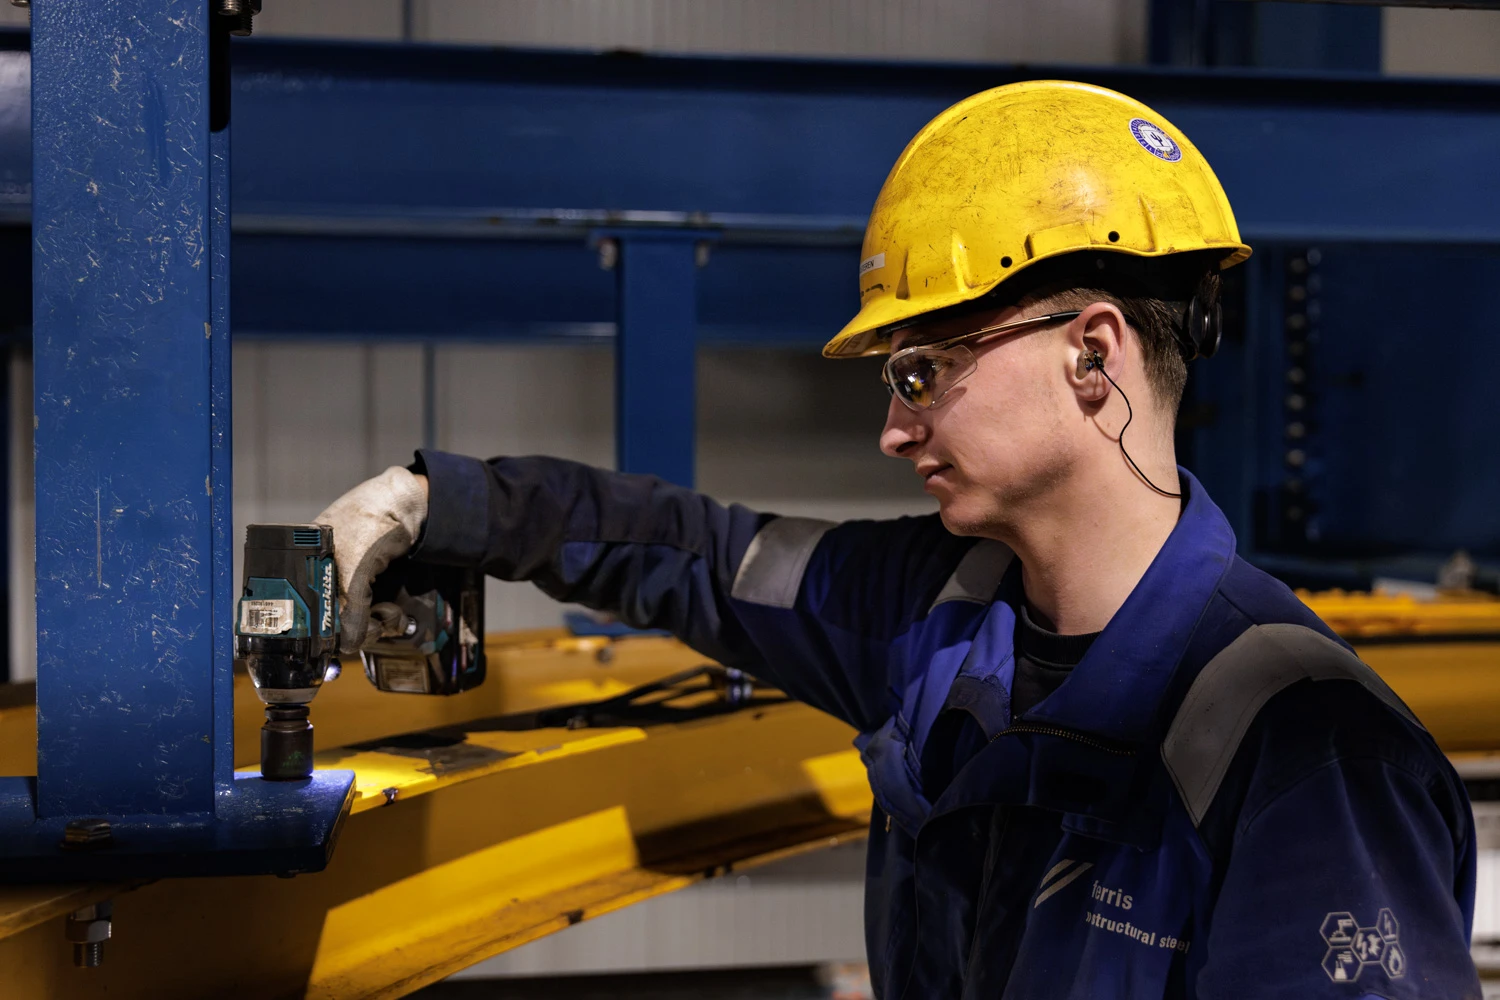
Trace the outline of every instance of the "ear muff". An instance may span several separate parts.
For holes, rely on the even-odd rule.
[[[1185,361],[1211,357],[1218,349],[1222,336],[1222,310],[1219,298],[1219,275],[1215,272],[1207,275],[1200,282],[1185,311],[1183,326],[1178,338]]]

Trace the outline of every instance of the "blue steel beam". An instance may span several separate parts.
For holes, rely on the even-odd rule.
[[[1343,70],[1380,72],[1382,48],[1382,15],[1379,6],[1297,2],[1246,2],[1242,0],[1153,0],[1149,5],[1148,28],[1149,61],[1156,66],[1208,67],[1254,67],[1296,70]]]
[[[236,45],[236,326],[243,335],[532,337],[609,334],[614,320],[614,287],[585,244],[591,230],[621,224],[715,228],[722,233],[721,249],[700,284],[701,339],[813,343],[833,330],[853,302],[852,268],[863,221],[886,170],[910,135],[936,111],[968,93],[1021,78],[1066,75],[1135,94],[1181,125],[1215,164],[1251,243],[1322,240],[1500,245],[1500,84],[1394,80],[1362,75],[704,59],[256,41]],[[12,152],[25,136],[20,74],[4,68],[26,52],[0,53],[0,211],[24,218],[30,174]],[[755,299],[752,319],[743,312],[747,289],[779,288]],[[25,35],[10,35],[8,45],[24,50]],[[768,285],[789,272],[807,279]]]
[[[933,113],[968,93],[1021,78],[1071,75],[1139,95],[1184,128],[1217,167],[1250,242],[1329,240],[1500,245],[1500,92],[1497,84],[1390,81],[1374,77],[1043,67],[904,66],[254,43],[244,46],[236,88],[241,156],[236,169],[239,328],[248,333],[503,336],[610,332],[614,291],[583,243],[600,226],[712,227],[723,234],[713,263],[700,282],[701,339],[814,342],[834,330],[854,303],[851,273],[865,216],[887,170],[906,141]]]
[[[0,779],[0,880],[41,880],[321,869],[348,804],[352,773],[324,771],[308,781],[278,784],[233,774],[229,389],[228,133],[222,105],[211,105],[211,6],[203,0],[49,0],[33,12],[33,320],[38,614],[37,777]],[[112,832],[85,855],[62,847],[69,821],[108,820]]]
[[[710,234],[691,230],[636,230],[599,234],[618,248],[614,269],[617,275],[616,396],[616,458],[620,471],[652,474],[681,486],[693,486],[695,455],[697,253]]]

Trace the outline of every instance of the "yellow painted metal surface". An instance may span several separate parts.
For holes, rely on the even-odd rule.
[[[737,865],[861,835],[869,814],[869,792],[847,728],[804,706],[787,704],[696,722],[639,729],[507,731],[479,726],[452,747],[323,752],[318,766],[356,768],[359,794],[328,871],[287,880],[268,877],[160,881],[128,892],[116,887],[61,890],[48,906],[37,889],[0,891],[0,955],[3,996],[54,997],[396,997],[510,947]],[[115,934],[101,969],[74,969],[63,938],[62,913],[101,893],[115,898]]]
[[[1421,600],[1402,594],[1329,592],[1299,594],[1306,604],[1354,647],[1362,659],[1376,670],[1427,726],[1443,749],[1451,753],[1500,749],[1500,598],[1474,592],[1445,592],[1434,600]]]
[[[452,697],[406,696],[380,692],[367,682],[357,660],[347,661],[340,678],[324,686],[311,706],[316,742],[319,747],[345,746],[387,736],[555,705],[582,703],[607,698],[670,673],[708,661],[674,639],[647,637],[616,641],[600,638],[575,638],[560,628],[487,635],[488,680],[482,686]],[[0,775],[36,774],[34,684],[0,685]],[[246,673],[235,674],[235,731],[236,765],[257,763],[263,708]]]
[[[1500,600],[1491,595],[1475,592],[1444,592],[1434,600],[1423,600],[1404,594],[1382,593],[1353,593],[1335,590],[1315,593],[1300,591],[1297,595],[1333,629],[1351,643],[1377,638],[1464,637],[1491,636],[1500,643]]]
[[[313,703],[322,767],[352,768],[357,774],[354,808],[328,871],[291,880],[264,878],[173,880],[144,885],[0,888],[0,996],[222,997],[397,997],[503,950],[736,865],[863,834],[871,797],[848,728],[804,706],[782,705],[693,722],[644,728],[524,730],[500,717],[546,706],[597,700],[704,660],[669,639],[575,639],[550,631],[489,638],[490,681],[479,690],[446,700],[377,693],[352,666]],[[1400,596],[1302,594],[1410,704],[1446,749],[1472,762],[1500,749],[1500,602],[1462,594],[1427,603]],[[67,911],[105,897],[116,899],[115,937],[99,970],[74,969],[61,925]],[[34,764],[34,710],[23,687],[0,696],[0,772],[29,773]],[[236,686],[236,756],[253,768],[262,709],[243,677]],[[441,726],[436,736],[403,740],[390,737]]]

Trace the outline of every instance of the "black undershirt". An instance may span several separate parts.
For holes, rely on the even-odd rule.
[[[1012,720],[1019,718],[1057,689],[1082,659],[1098,636],[1098,632],[1081,635],[1064,635],[1051,631],[1035,621],[1028,610],[1023,606],[1015,628],[1014,641],[1016,665],[1012,688]]]
[[[1011,688],[1011,721],[1016,720],[1033,708],[1059,687],[1083,658],[1099,634],[1062,635],[1038,624],[1023,605],[1017,621],[1013,639],[1015,667]],[[924,789],[930,802],[935,801],[956,774],[985,744],[988,738],[980,724],[967,710],[946,707],[935,723],[923,756],[928,765]]]

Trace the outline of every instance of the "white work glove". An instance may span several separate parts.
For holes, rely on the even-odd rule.
[[[315,518],[315,523],[331,525],[339,576],[341,628],[340,650],[345,654],[355,654],[365,643],[381,636],[381,624],[371,621],[372,582],[394,559],[409,553],[419,534],[428,509],[426,481],[401,467],[395,466],[344,494]]]

